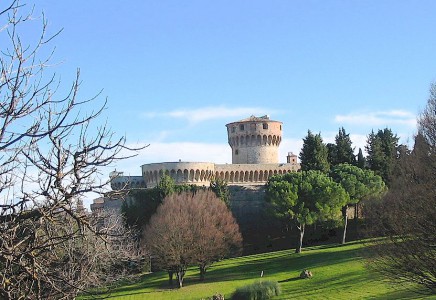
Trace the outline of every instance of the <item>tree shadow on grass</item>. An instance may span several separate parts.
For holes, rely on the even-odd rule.
[[[302,279],[299,277],[293,277],[291,278],[290,278],[283,280],[278,281],[278,283],[283,283],[296,281]]]

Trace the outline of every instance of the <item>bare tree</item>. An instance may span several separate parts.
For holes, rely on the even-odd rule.
[[[166,198],[158,208],[156,213],[151,219],[144,233],[144,241],[151,254],[156,260],[159,266],[167,270],[169,274],[170,284],[172,280],[172,273],[176,274],[178,281],[178,286],[182,288],[185,273],[188,266],[193,265],[199,266],[201,279],[203,279],[207,268],[215,261],[227,255],[237,253],[241,246],[242,240],[238,225],[224,202],[217,197],[215,193],[209,190],[201,190],[194,193],[186,193],[174,194]]]
[[[67,95],[59,97],[55,91],[62,85],[54,74],[48,76],[52,51],[46,56],[48,44],[59,32],[49,35],[45,16],[40,17],[42,28],[33,26],[39,24],[33,16],[33,8],[26,12],[26,7],[18,0],[14,0],[0,10],[0,39],[1,43],[0,64],[0,298],[11,299],[50,299],[73,298],[82,287],[83,272],[89,269],[80,254],[67,252],[79,249],[75,245],[91,247],[89,233],[96,233],[93,223],[83,210],[77,209],[75,203],[82,200],[90,192],[103,192],[107,182],[99,179],[99,168],[107,166],[120,159],[126,158],[123,150],[133,150],[126,147],[124,137],[114,140],[111,131],[104,125],[98,127],[91,123],[102,113],[105,103],[98,109],[85,114],[85,109],[95,99],[79,100],[78,93],[80,84],[79,71]],[[24,36],[33,38],[29,43],[25,42]],[[55,266],[60,272],[53,272]]]
[[[370,222],[370,233],[374,236],[386,236],[387,240],[375,240],[375,249],[374,267],[394,280],[402,282],[413,282],[425,287],[432,293],[436,293],[436,166],[435,137],[436,127],[436,100],[435,85],[432,85],[430,96],[426,109],[418,118],[418,134],[415,138],[415,144],[413,150],[402,154],[398,160],[391,189],[383,201],[379,203],[373,203],[365,209]]]

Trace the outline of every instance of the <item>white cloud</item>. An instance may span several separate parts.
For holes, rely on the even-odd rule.
[[[337,115],[334,119],[336,123],[348,124],[357,125],[380,126],[401,125],[405,125],[409,127],[416,127],[416,115],[410,112],[402,110],[392,110],[390,111],[364,112],[365,113],[351,113],[347,115]]]
[[[163,117],[169,117],[174,118],[185,119],[191,124],[195,124],[206,121],[214,119],[233,118],[239,117],[244,118],[251,115],[261,115],[274,113],[275,111],[269,109],[258,107],[237,107],[231,108],[224,106],[209,106],[211,107],[206,107],[194,109],[180,109],[162,113],[152,112],[148,112],[143,114],[143,116],[148,118]]]

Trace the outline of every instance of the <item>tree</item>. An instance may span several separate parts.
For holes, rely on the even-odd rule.
[[[403,153],[398,160],[394,170],[394,174],[389,192],[383,201],[374,202],[366,209],[369,227],[370,236],[385,236],[388,240],[374,240],[374,262],[373,267],[395,281],[402,282],[415,282],[431,293],[436,293],[436,179],[436,145],[434,137],[436,120],[436,101],[435,84],[433,84],[430,91],[430,96],[426,108],[418,117],[418,133],[415,139],[415,143],[412,151]]]
[[[142,236],[142,231],[148,223],[152,215],[156,212],[157,208],[162,202],[164,198],[175,193],[190,192],[195,192],[201,189],[205,189],[206,188],[195,185],[182,184],[176,185],[173,179],[168,174],[163,174],[159,182],[155,187],[147,189],[137,189],[124,191],[124,195],[125,201],[122,202],[121,210],[126,227],[133,228],[139,232],[139,236]]]
[[[359,152],[358,153],[356,165],[360,168],[363,169],[366,167],[366,161],[361,148],[359,148]]]
[[[314,136],[310,130],[308,130],[308,134],[303,140],[303,147],[299,155],[301,167],[302,171],[314,170],[318,170],[325,173],[329,171],[330,166],[328,160],[328,151],[326,145],[324,144],[320,133]]]
[[[59,96],[55,91],[62,85],[53,74],[46,76],[49,72],[50,58],[42,56],[50,42],[59,33],[49,34],[46,19],[42,16],[42,29],[33,26],[34,17],[29,13],[21,13],[26,7],[16,0],[0,9],[2,50],[0,54],[0,192],[0,299],[25,299],[74,298],[82,287],[83,271],[71,277],[71,273],[55,271],[54,266],[62,264],[62,259],[69,259],[70,269],[91,270],[79,260],[70,260],[74,256],[68,255],[65,245],[78,241],[85,243],[88,239],[86,233],[90,232],[102,238],[108,235],[97,229],[88,215],[75,204],[92,192],[104,192],[107,183],[99,180],[99,168],[110,165],[120,159],[126,158],[121,152],[127,149],[124,136],[114,141],[112,132],[105,125],[97,126],[94,122],[104,109],[105,103],[100,108],[87,114],[85,108],[95,99],[79,100],[78,92],[80,83],[79,70],[67,96]],[[25,37],[36,37],[36,43],[27,43]]]
[[[336,164],[347,163],[353,165],[357,164],[356,163],[356,159],[354,153],[354,149],[352,146],[352,142],[349,136],[350,135],[346,133],[344,127],[340,128],[338,133],[335,138],[337,153],[337,160],[333,163]]]
[[[335,220],[339,218],[341,209],[349,200],[348,195],[342,187],[325,174],[319,171],[302,171],[304,172],[292,173],[272,177],[267,184],[267,200],[271,203],[273,211],[277,216],[295,222],[300,233],[296,253],[301,252],[305,230],[305,226],[313,224],[317,221],[330,220]]]
[[[380,197],[385,190],[385,185],[380,176],[375,175],[373,171],[360,169],[361,168],[347,164],[339,164],[332,169],[331,174],[332,178],[343,187],[348,194],[349,200],[342,208],[342,213],[344,221],[344,228],[342,240],[342,244],[345,244],[346,238],[348,219],[347,212],[349,206],[354,205],[357,211],[357,204],[361,201],[367,199],[370,197]]]
[[[337,160],[337,153],[336,144],[332,143],[328,143],[326,144],[328,155],[328,161],[331,166],[334,165]]]
[[[427,105],[424,110],[420,115],[418,119],[418,129],[419,135],[423,137],[432,152],[432,153],[436,152],[434,148],[436,145],[436,83],[433,83],[430,88],[430,94]]]
[[[218,198],[212,191],[199,190],[195,193],[185,192],[179,194],[175,193],[165,198],[163,202],[152,217],[144,232],[144,243],[156,260],[157,264],[168,271],[171,284],[172,274],[175,273],[178,280],[178,287],[182,287],[185,273],[188,266],[195,265],[199,266],[202,281],[207,269],[213,262],[237,251],[241,245],[242,239],[237,223],[223,201]]]
[[[368,154],[367,161],[369,165],[369,168],[382,177],[384,182],[389,186],[394,163],[398,156],[398,142],[399,138],[390,129],[386,128],[383,130],[379,130],[375,134],[373,130],[369,136],[368,135],[366,149]]]
[[[227,183],[224,179],[216,178],[210,182],[210,188],[216,195],[219,198],[225,203],[228,208],[230,208],[230,193],[228,188]]]

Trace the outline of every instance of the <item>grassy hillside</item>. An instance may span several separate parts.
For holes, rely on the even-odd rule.
[[[208,270],[205,282],[199,282],[198,270],[194,268],[188,271],[182,289],[170,289],[167,283],[167,274],[163,272],[158,272],[142,276],[138,283],[122,286],[109,295],[109,299],[199,299],[209,297],[216,293],[224,294],[227,300],[236,288],[260,279],[260,272],[264,271],[264,279],[275,280],[279,282],[283,293],[277,299],[387,299],[421,299],[425,297],[405,289],[404,285],[391,285],[384,279],[365,268],[361,252],[366,250],[363,244],[358,242],[341,246],[323,246],[304,249],[303,253],[295,254],[293,250],[288,250],[248,256],[225,260],[215,264]],[[310,269],[315,276],[311,279],[302,280],[298,278],[300,273],[304,269]],[[436,296],[427,298],[436,299]]]

